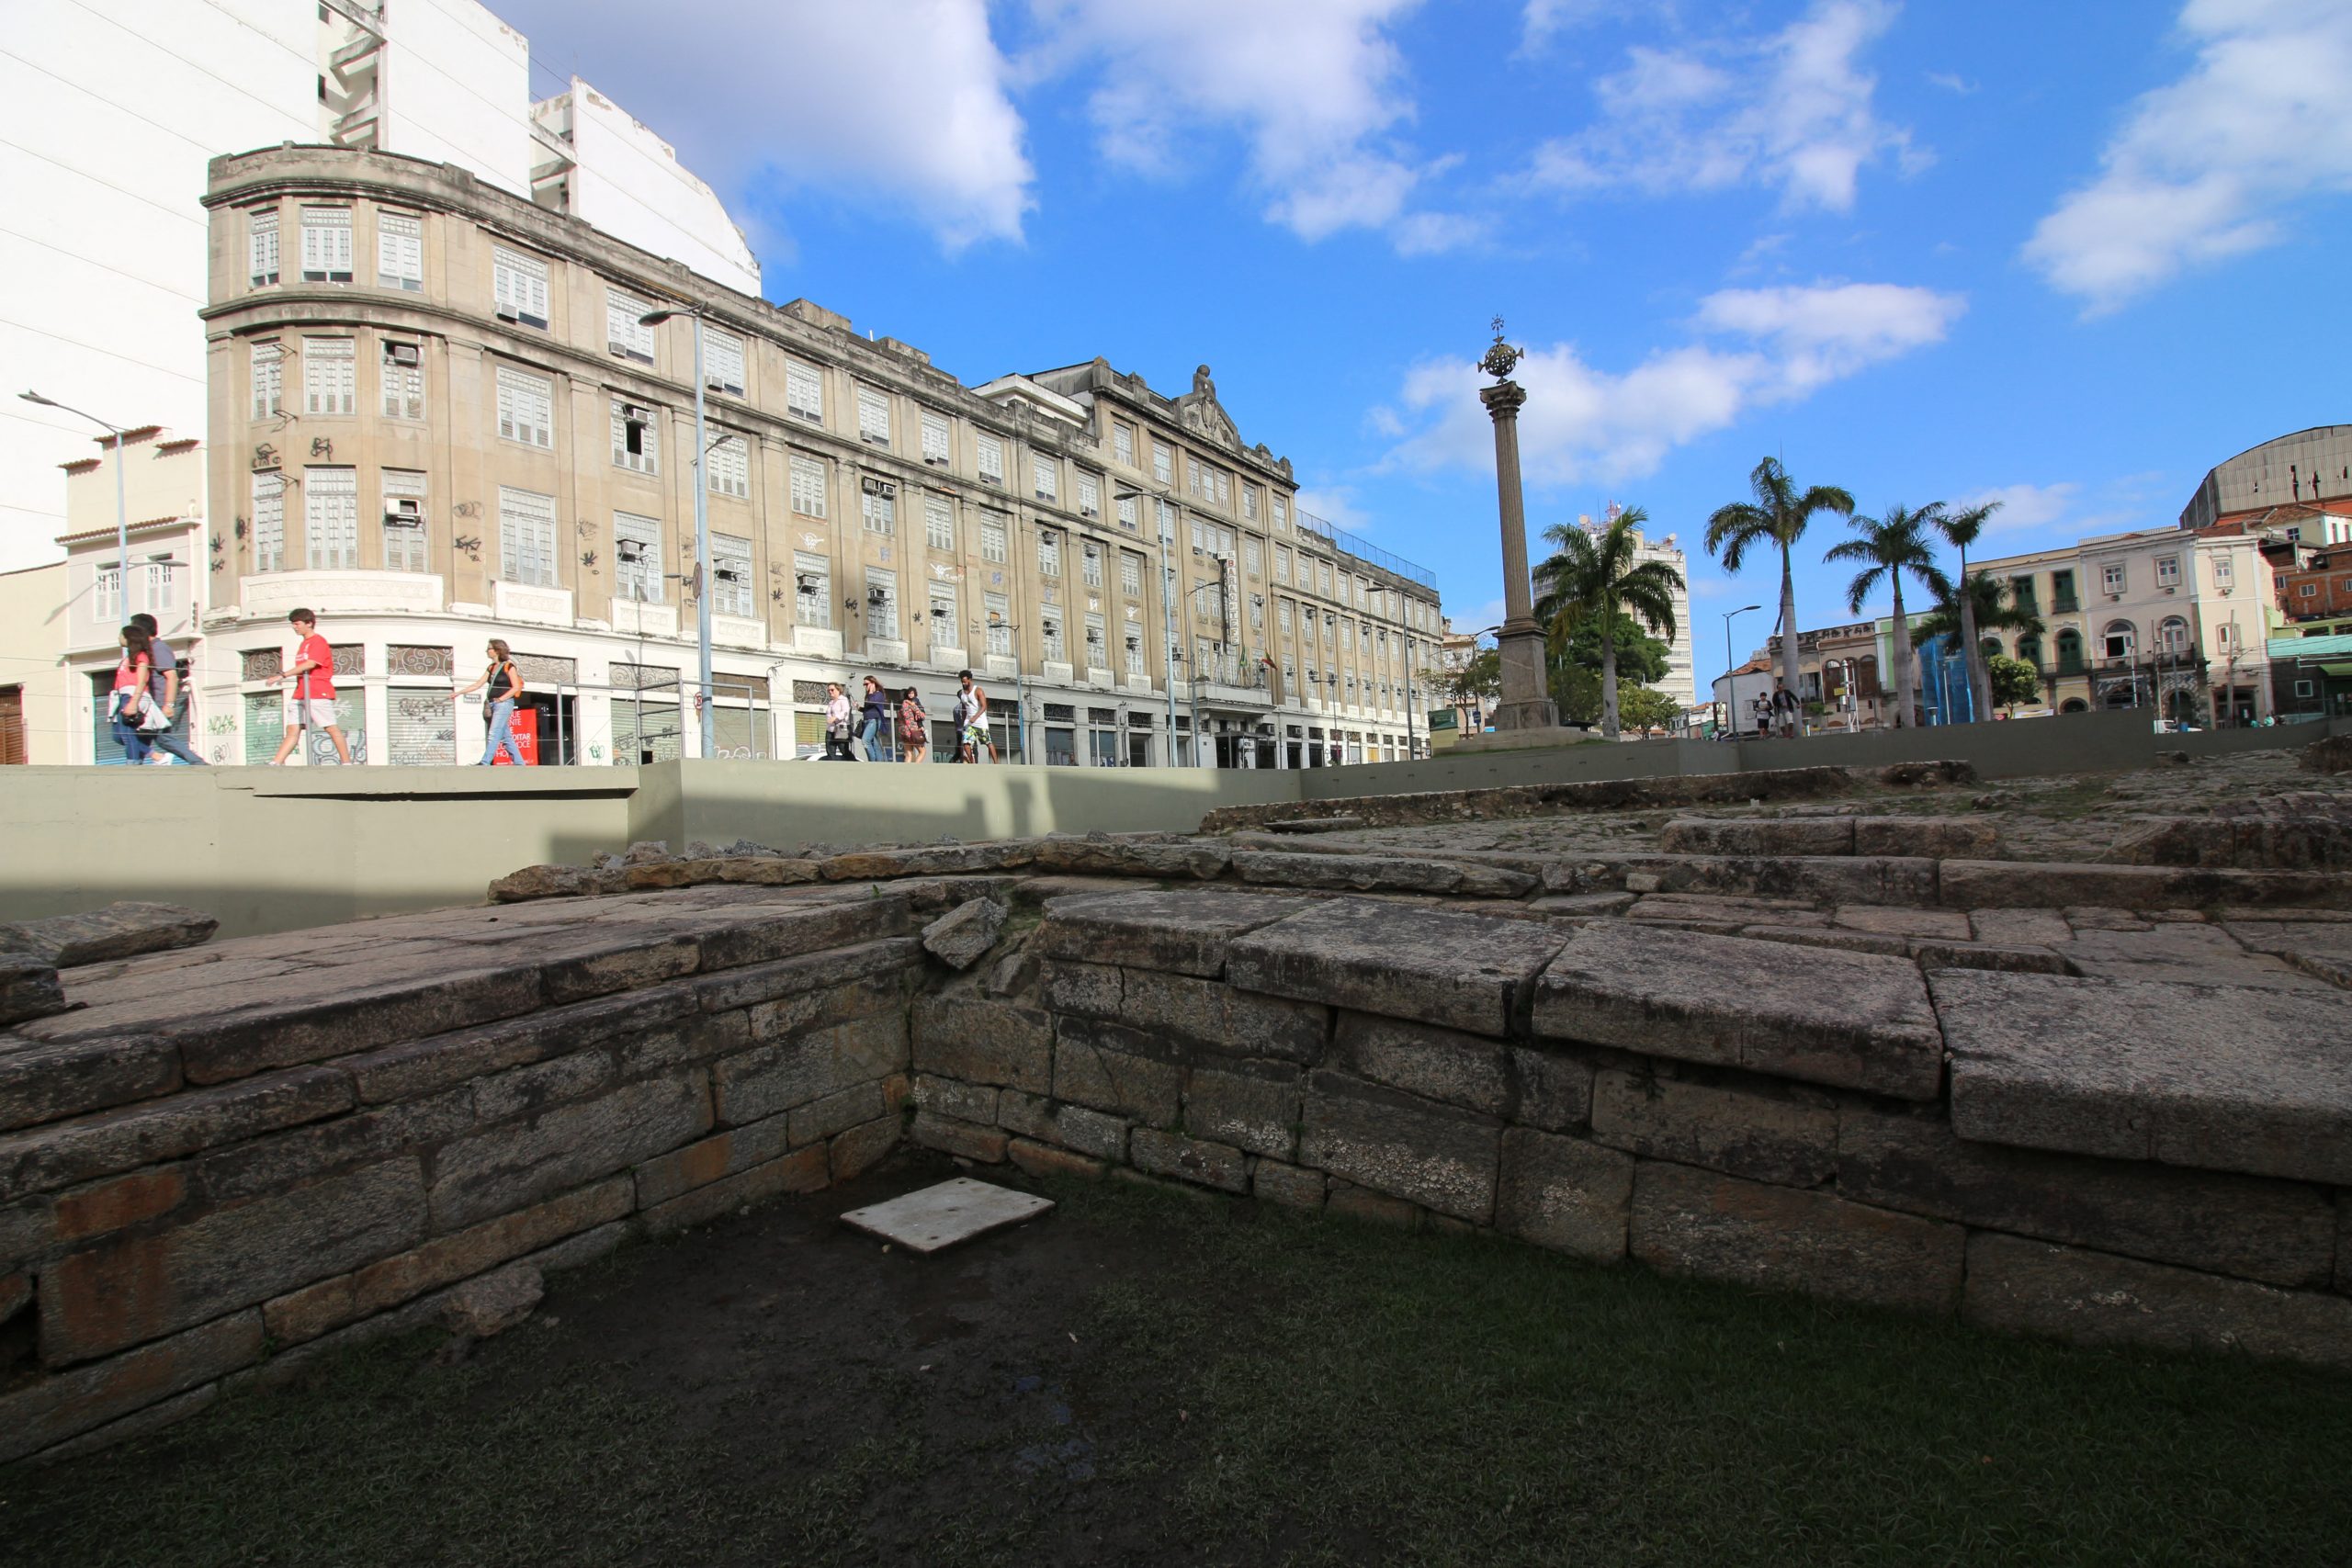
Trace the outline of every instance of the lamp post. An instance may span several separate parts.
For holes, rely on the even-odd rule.
[[[1163,618],[1164,680],[1167,693],[1167,756],[1170,766],[1174,762],[1176,705],[1173,680],[1175,658],[1174,646],[1174,570],[1169,550],[1172,540],[1172,523],[1156,509],[1155,528],[1160,551]],[[1159,492],[1125,486],[1114,489],[1113,500],[1139,500],[1149,494],[1155,501],[1164,502],[1165,499]]]
[[[656,326],[678,315],[691,316],[694,325],[693,382],[695,415],[694,505],[695,526],[698,663],[699,686],[697,712],[700,756],[707,760],[715,757],[715,714],[712,709],[713,680],[711,579],[706,476],[707,445],[704,376],[703,310],[694,305],[680,305],[650,311],[639,318],[640,325]]]
[[[1724,704],[1725,713],[1724,728],[1736,737],[1737,733],[1736,687],[1732,650],[1731,622],[1737,615],[1758,610],[1761,605],[1752,604],[1724,613],[1725,623],[1726,669],[1727,696]]]
[[[1015,645],[1016,687],[1013,747],[1019,761],[1025,765],[1028,761],[1026,751],[1025,688],[1016,639]],[[1021,627],[991,611],[988,624],[993,629],[1001,628],[1016,638]]]
[[[77,415],[108,431],[115,438],[115,463],[118,535],[118,591],[119,619],[127,620],[130,592],[127,513],[124,474],[126,460],[123,444],[126,430],[82,411],[57,401],[31,389],[20,393],[21,400]]]

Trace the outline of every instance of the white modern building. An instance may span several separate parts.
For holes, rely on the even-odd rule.
[[[0,231],[0,355],[12,393],[28,388],[100,419],[185,437],[205,431],[208,217],[202,203],[211,157],[285,141],[373,148],[464,167],[484,182],[592,222],[606,233],[749,294],[759,292],[759,266],[718,200],[650,130],[577,78],[535,103],[528,40],[474,0],[74,0],[19,11],[0,57],[0,186],[19,219]],[[69,525],[59,465],[85,455],[96,428],[73,414],[7,397],[0,417],[0,572],[57,560]]]
[[[1677,535],[1669,534],[1653,544],[1636,530],[1636,561],[1657,560],[1671,568],[1685,583],[1672,595],[1675,624],[1673,637],[1663,639],[1668,645],[1668,672],[1655,688],[1672,697],[1686,709],[1697,705],[1692,630],[1690,622],[1686,553],[1677,546]],[[1580,513],[1577,525],[1589,535],[1600,536],[1624,510],[1612,500],[1600,520]]]

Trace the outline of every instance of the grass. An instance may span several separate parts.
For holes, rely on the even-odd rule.
[[[224,1402],[197,1422],[57,1471],[0,1472],[0,1560],[51,1564],[736,1563],[1034,1564],[1061,1562],[1479,1564],[2341,1563],[2352,1531],[2352,1379],[2225,1359],[2098,1352],[1981,1336],[1950,1325],[1592,1268],[1485,1237],[1402,1234],[1113,1185],[1057,1185],[1056,1224],[1144,1266],[1104,1270],[1077,1302],[1069,1365],[971,1427],[940,1421],[935,1391],[886,1355],[786,1369],[795,1387],[839,1418],[798,1446],[758,1423],[758,1397],[682,1377],[653,1393],[612,1357],[629,1348],[565,1346],[565,1332],[527,1327],[458,1367],[424,1368],[414,1341],[347,1354],[300,1391]],[[633,1264],[626,1253],[579,1288],[625,1292]],[[981,1345],[974,1356],[1020,1365],[1020,1354]]]

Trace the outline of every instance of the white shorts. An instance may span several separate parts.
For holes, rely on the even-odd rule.
[[[290,697],[287,701],[286,720],[288,727],[299,727],[302,721],[302,709],[307,705],[310,725],[315,728],[325,728],[337,726],[339,721],[334,699],[300,699]]]

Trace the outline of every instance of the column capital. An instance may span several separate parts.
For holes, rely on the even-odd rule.
[[[1503,380],[1480,389],[1479,395],[1491,418],[1499,421],[1507,417],[1514,417],[1526,400],[1524,389],[1510,380]]]

